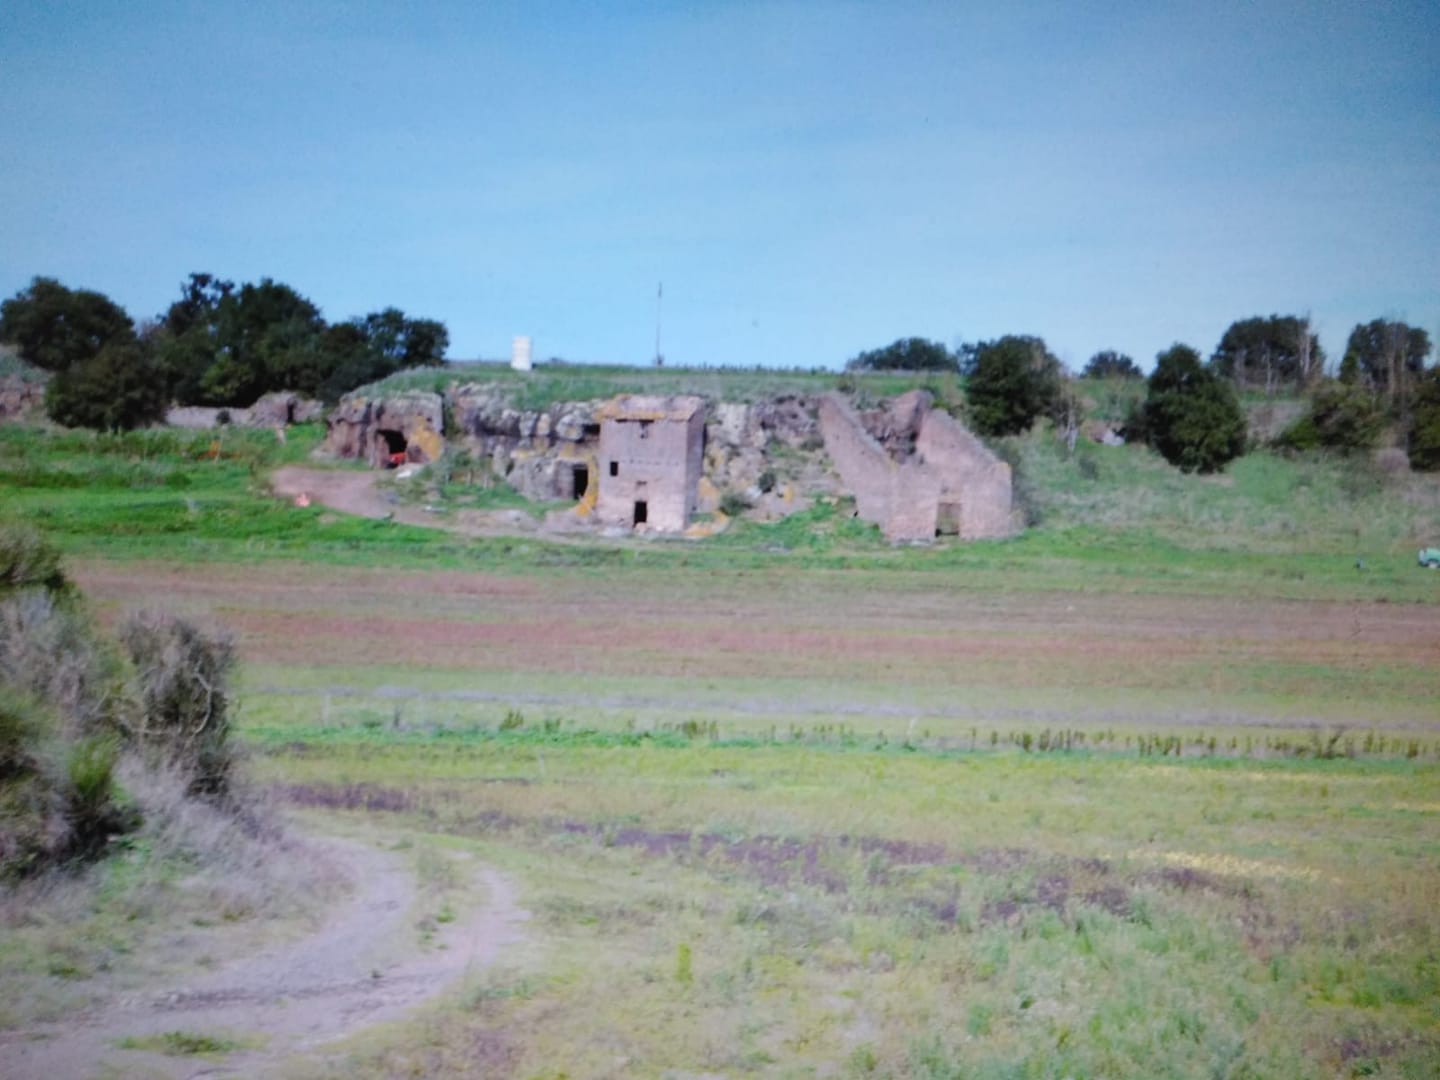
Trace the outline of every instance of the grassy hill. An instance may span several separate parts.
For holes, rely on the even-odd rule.
[[[113,436],[13,425],[0,426],[0,514],[33,522],[70,553],[120,558],[159,557],[189,561],[298,559],[360,564],[504,568],[517,573],[543,572],[546,567],[693,569],[783,565],[882,571],[940,571],[1011,588],[1233,593],[1436,601],[1436,581],[1415,567],[1415,549],[1440,540],[1440,478],[1379,468],[1369,457],[1284,457],[1253,451],[1216,477],[1184,475],[1141,446],[1106,447],[1082,439],[1072,454],[1046,430],[1001,442],[999,449],[1016,467],[1018,492],[1030,515],[1030,529],[1011,541],[896,550],[833,501],[773,526],[742,522],[712,541],[601,541],[562,544],[529,538],[461,539],[443,532],[337,517],[318,508],[298,509],[268,496],[267,476],[281,464],[304,460],[324,435],[319,424],[295,428],[283,446],[267,431],[186,432],[159,430]],[[668,370],[556,370],[526,392],[570,398],[640,390],[706,390],[690,373]],[[832,386],[841,376],[804,373],[700,373],[729,397]],[[914,377],[866,376],[858,388],[877,397],[915,383]],[[1126,402],[1105,396],[1139,392],[1099,388],[1090,415],[1110,419]],[[405,375],[408,380],[455,377],[445,372]]]
[[[408,389],[442,391],[452,383],[480,382],[505,388],[517,408],[538,410],[557,402],[607,398],[622,393],[658,394],[699,394],[713,401],[752,402],[787,395],[816,395],[844,386],[874,398],[892,396],[917,387],[928,388],[941,400],[957,395],[960,380],[956,374],[887,372],[867,373],[761,368],[641,368],[606,365],[539,364],[529,373],[515,372],[505,363],[479,362],[401,372],[359,392],[377,394]]]

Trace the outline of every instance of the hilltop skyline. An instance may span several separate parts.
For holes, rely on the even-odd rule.
[[[163,312],[193,270],[247,282],[267,275],[296,287],[336,321],[391,305],[448,324],[453,358],[505,357],[513,334],[533,337],[537,358],[645,364],[654,354],[657,285],[664,283],[662,350],[672,365],[839,367],[858,352],[913,335],[953,344],[1011,333],[1037,333],[1075,371],[1098,349],[1123,350],[1148,369],[1157,351],[1182,340],[1208,354],[1231,321],[1254,315],[1309,313],[1333,362],[1354,323],[1392,316],[1440,335],[1440,12],[1431,5],[1109,6],[1079,15],[1070,4],[958,12],[931,4],[575,5],[287,6],[262,2],[235,9],[145,3],[75,12],[18,0],[0,12],[0,202],[0,295],[12,296],[38,274],[107,293],[139,320]]]

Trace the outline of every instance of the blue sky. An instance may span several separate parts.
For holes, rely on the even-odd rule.
[[[0,296],[14,295],[38,273],[108,293],[138,318],[162,312],[192,270],[244,281],[270,276],[295,286],[335,321],[390,305],[449,325],[454,358],[507,356],[512,334],[532,334],[538,357],[644,363],[654,352],[656,283],[665,282],[663,349],[670,363],[838,366],[859,351],[915,334],[953,344],[1012,332],[1040,334],[1072,368],[1101,348],[1119,348],[1143,363],[1177,339],[1209,352],[1231,320],[1260,313],[1310,313],[1332,358],[1356,321],[1399,316],[1440,338],[1440,5],[1429,3],[1090,4],[804,3],[48,3],[7,0],[0,7]]]

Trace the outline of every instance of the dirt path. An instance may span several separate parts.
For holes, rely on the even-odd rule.
[[[0,1074],[9,1080],[78,1078],[96,1076],[263,1076],[284,1059],[398,1016],[434,996],[466,972],[490,964],[502,949],[519,941],[527,914],[517,907],[512,883],[493,869],[478,868],[475,879],[488,893],[488,902],[437,928],[428,947],[417,945],[416,880],[404,854],[347,841],[327,840],[322,844],[355,880],[357,888],[314,935],[235,962],[192,983],[117,1002],[65,1021],[9,1033],[0,1042]],[[176,1031],[254,1041],[256,1048],[233,1052],[221,1058],[188,1058],[120,1048],[120,1041]]]
[[[292,499],[302,495],[334,510],[371,518],[382,518],[392,514],[396,508],[376,491],[378,472],[307,468],[298,466],[287,466],[276,471],[272,477],[272,488],[277,495]]]
[[[525,535],[543,532],[550,541],[573,542],[575,537],[567,535],[564,530],[544,525],[527,512],[515,509],[493,510],[460,510],[453,514],[438,516],[419,506],[403,504],[387,497],[377,486],[382,473],[376,471],[357,471],[286,466],[272,474],[271,487],[276,495],[289,499],[304,496],[312,502],[340,512],[376,519],[382,518],[409,525],[445,531],[468,537]]]

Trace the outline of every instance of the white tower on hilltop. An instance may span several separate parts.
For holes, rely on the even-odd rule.
[[[511,366],[514,371],[528,372],[532,370],[532,340],[529,336],[519,335],[512,338],[512,349]]]

